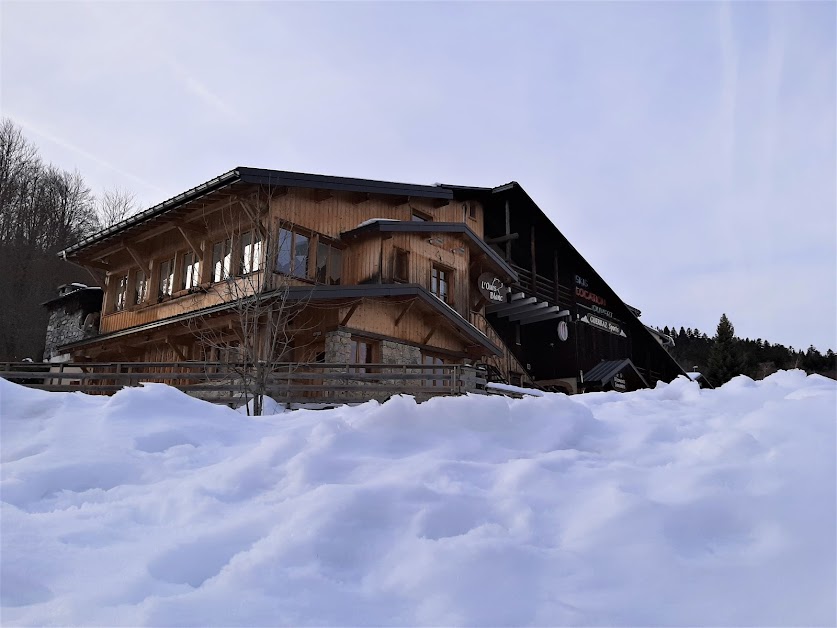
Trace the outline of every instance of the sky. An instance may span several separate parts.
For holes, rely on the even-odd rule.
[[[145,208],[241,165],[406,182],[493,186],[517,180],[624,301],[642,309],[645,324],[692,327],[713,335],[721,314],[726,312],[740,337],[761,338],[799,348],[837,348],[837,2],[516,3],[346,2],[312,3],[56,3],[4,1],[0,7],[0,111],[20,125],[48,162],[80,172],[96,193],[115,186],[133,191]]]

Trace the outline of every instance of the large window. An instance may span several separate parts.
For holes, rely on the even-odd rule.
[[[125,309],[127,302],[128,274],[118,277],[115,293],[114,306],[114,311],[121,311]]]
[[[214,243],[212,247],[212,270],[210,279],[213,283],[222,281],[227,279],[231,276],[232,268],[232,243],[230,237],[221,241]]]
[[[174,277],[174,272],[175,266],[174,259],[169,259],[164,261],[160,265],[159,290],[159,296],[160,298],[171,295],[173,291]]]
[[[443,267],[433,264],[431,271],[431,292],[441,300],[446,303],[450,303],[450,285],[451,271]]]
[[[308,278],[308,263],[310,238],[306,235],[280,227],[278,234],[278,249],[275,270],[280,273],[302,278]]]
[[[369,364],[374,362],[373,356],[374,352],[374,346],[372,342],[367,340],[353,338],[350,343],[350,348],[349,363],[354,364]],[[368,372],[368,368],[359,366],[348,369],[350,372],[363,373]]]
[[[190,290],[197,287],[200,282],[200,265],[196,255],[191,251],[183,254],[180,284],[180,288],[184,290]]]
[[[317,248],[316,279],[317,283],[332,285],[340,285],[342,276],[342,251],[327,242],[320,241]]]
[[[242,234],[240,238],[239,261],[239,272],[243,275],[258,271],[261,267],[262,243],[260,234],[256,231],[252,231]]]
[[[135,278],[134,304],[141,304],[146,300],[148,288],[148,279],[143,270],[137,270]]]

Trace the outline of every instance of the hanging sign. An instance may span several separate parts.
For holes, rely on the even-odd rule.
[[[612,379],[612,387],[616,390],[621,391],[625,391],[627,387],[626,381],[624,377],[621,373],[617,373]]]
[[[558,323],[557,330],[559,340],[563,342],[567,340],[569,333],[568,325],[566,321],[562,321]]]
[[[598,316],[594,314],[586,314],[580,318],[580,320],[594,327],[622,337],[628,337],[622,329],[620,325],[614,322]]]
[[[482,273],[478,279],[478,288],[480,292],[489,302],[496,303],[506,303],[506,296],[510,290],[510,287],[506,286],[500,278],[490,273]]]

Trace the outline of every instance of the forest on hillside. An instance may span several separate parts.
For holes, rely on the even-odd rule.
[[[59,285],[71,282],[94,284],[94,279],[84,270],[59,259],[58,253],[81,238],[125,217],[136,210],[132,194],[117,189],[105,191],[98,196],[94,195],[78,171],[71,172],[43,162],[36,146],[25,137],[20,127],[6,117],[0,123],[0,265],[5,270],[0,275],[0,360],[41,359],[47,322],[47,313],[42,303],[56,296]]]
[[[824,354],[812,345],[805,351],[762,339],[738,338],[734,333],[734,328],[726,315],[722,316],[715,334],[711,337],[698,329],[669,326],[655,329],[673,338],[675,345],[668,351],[687,372],[697,371],[707,376],[713,385],[721,385],[736,374],[744,374],[756,380],[762,379],[779,370],[790,369],[804,369],[808,374],[815,373],[837,379],[837,357],[832,349],[828,349]]]

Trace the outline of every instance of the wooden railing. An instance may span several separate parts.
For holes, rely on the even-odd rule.
[[[373,399],[381,400],[400,393],[413,395],[420,400],[442,395],[457,395],[469,392],[484,392],[485,378],[479,369],[466,365],[295,363],[247,365],[216,362],[167,362],[151,363],[121,362],[85,363],[8,363],[0,363],[0,377],[37,389],[52,391],[71,391],[109,395],[127,386],[137,386],[147,383],[165,383],[196,397],[217,403],[234,405],[255,394],[262,394],[287,404],[316,403],[336,404],[356,403]]]
[[[512,268],[516,271],[519,277],[518,287],[542,299],[554,304],[567,305],[573,302],[573,294],[570,288],[565,285],[559,283],[557,293],[554,280],[539,274],[533,278],[532,272],[514,264],[511,264]]]

